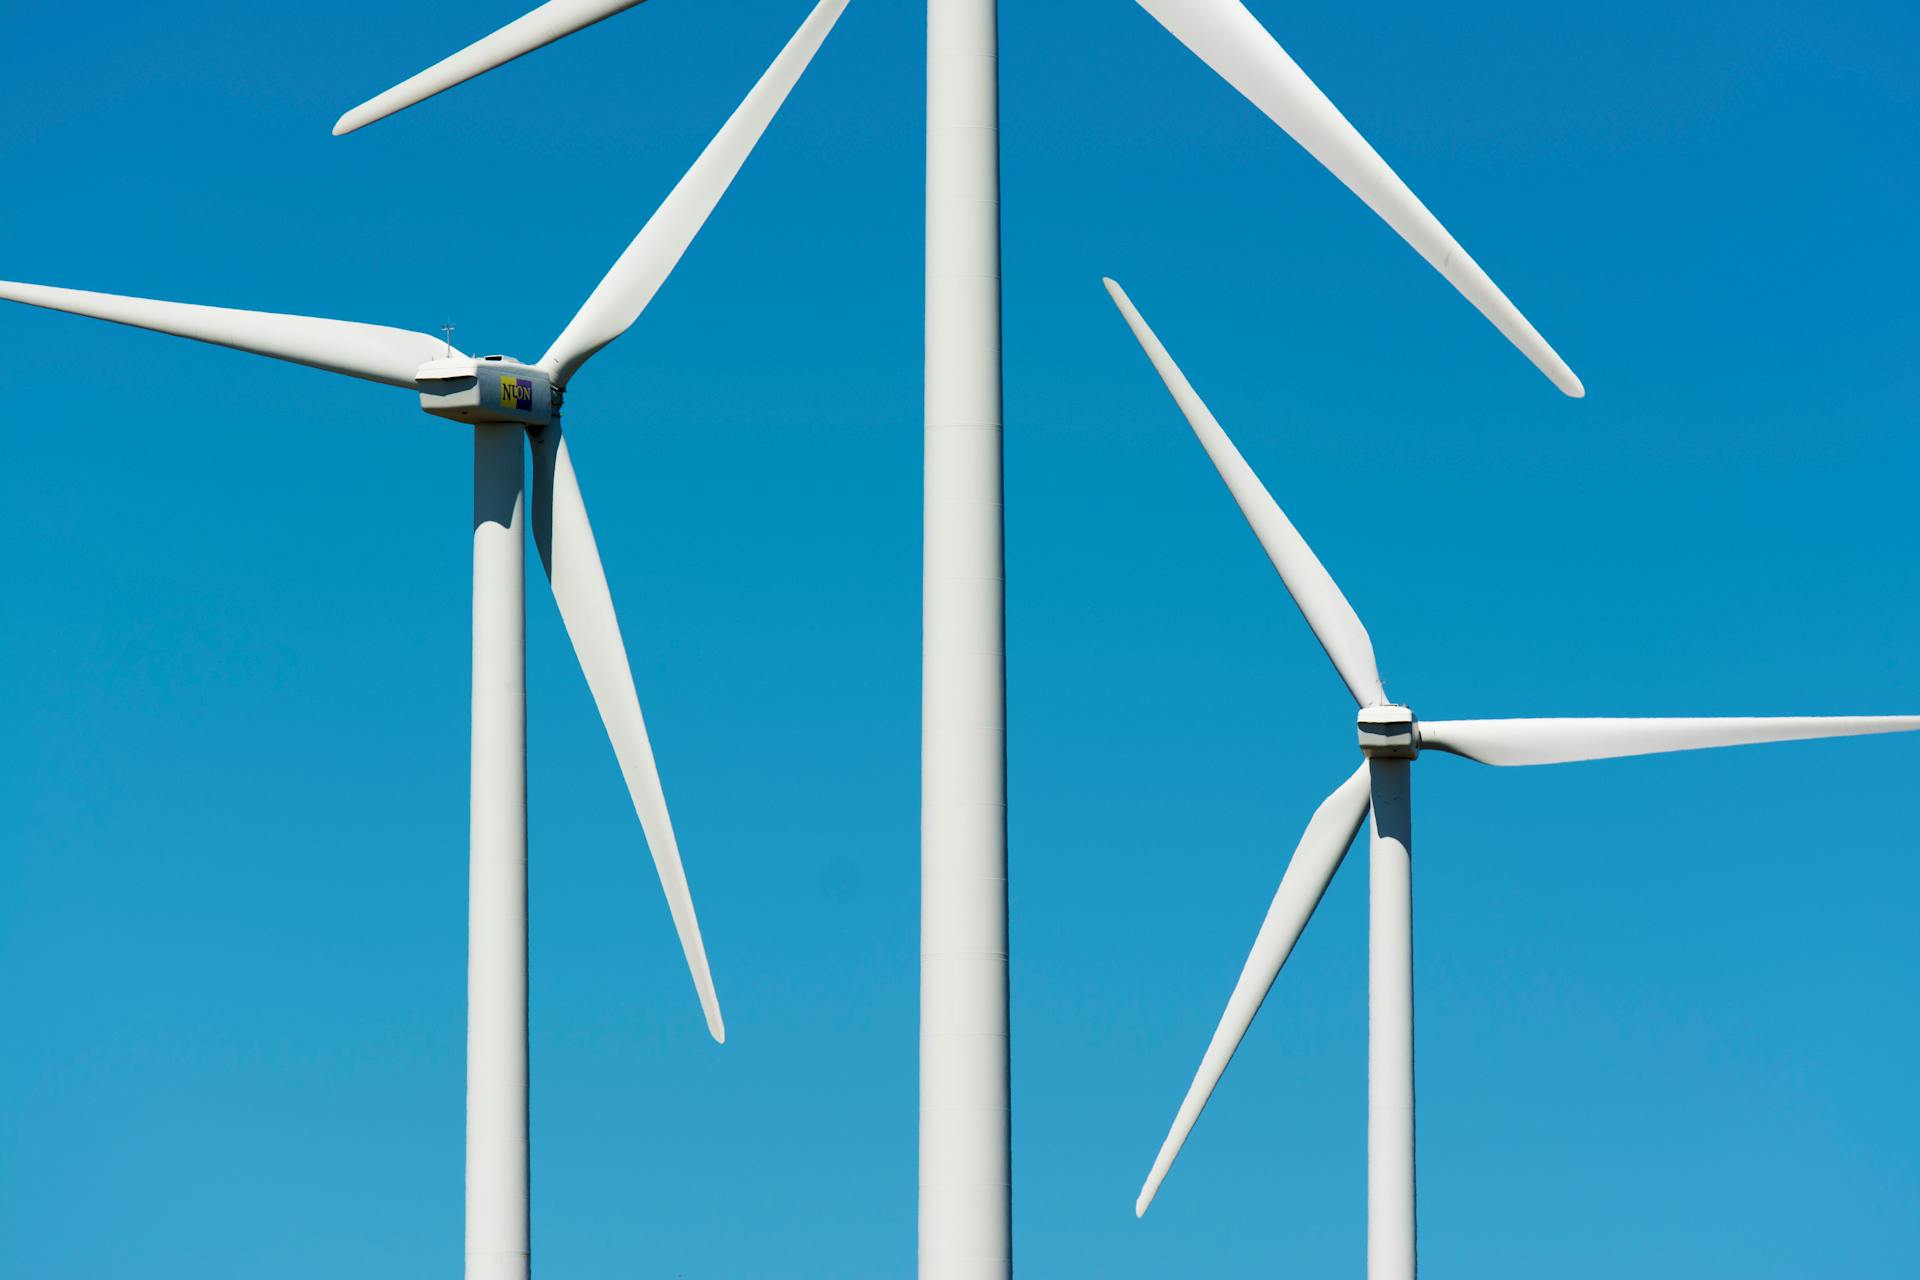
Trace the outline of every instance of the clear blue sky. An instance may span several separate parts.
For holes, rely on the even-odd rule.
[[[1920,17],[1897,4],[1252,6],[1585,378],[1589,399],[1567,402],[1357,203],[1130,2],[1006,3],[1003,11],[1017,1259],[1032,1277],[1359,1275],[1364,1253],[1364,856],[1336,884],[1147,1221],[1130,1206],[1306,816],[1353,764],[1351,705],[1098,283],[1120,278],[1371,625],[1391,691],[1427,715],[1910,712],[1919,707],[1915,407]],[[11,382],[0,660],[0,1274],[17,1277],[455,1275],[461,1254],[469,443],[390,390],[93,322],[4,308]],[[574,384],[568,419],[710,945],[732,1040],[708,1042],[612,757],[544,589],[530,582],[536,1257],[543,1276],[895,1277],[914,1256],[922,6],[856,0],[725,202],[642,322]],[[1422,1259],[1429,1277],[1883,1277],[1920,1268],[1919,839],[1910,822],[1920,738],[1887,738],[1507,772],[1436,757],[1415,774]],[[357,137],[327,136],[339,111],[519,12],[524,2],[194,3],[10,11],[0,103],[0,277],[433,329],[452,316],[465,349],[538,355],[799,20],[805,0],[656,1]]]

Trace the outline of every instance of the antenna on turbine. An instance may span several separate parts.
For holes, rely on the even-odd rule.
[[[446,343],[447,347],[446,354],[450,358],[452,354],[451,341],[451,337],[457,326],[450,320],[441,326],[441,328],[446,337]]]

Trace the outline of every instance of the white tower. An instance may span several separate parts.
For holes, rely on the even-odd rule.
[[[997,0],[928,0],[927,124],[919,1221],[919,1274],[922,1280],[1003,1280],[1011,1274],[1004,618],[997,64]]]

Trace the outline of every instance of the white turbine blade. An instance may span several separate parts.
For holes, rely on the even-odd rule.
[[[555,342],[542,361],[556,387],[564,387],[585,361],[631,326],[671,272],[720,199],[844,9],[848,0],[821,0],[739,106],[638,234]]]
[[[1581,381],[1502,292],[1239,0],[1138,0],[1142,7],[1203,61],[1285,131],[1411,245],[1564,393],[1575,398],[1585,395]]]
[[[1281,881],[1220,1022],[1136,1202],[1136,1216],[1144,1215],[1250,1024],[1364,822],[1369,804],[1369,768],[1364,764],[1319,806],[1308,824]]]
[[[622,11],[637,6],[643,0],[550,0],[496,31],[344,114],[333,128],[334,137],[350,133]]]
[[[451,349],[440,339],[409,331],[360,323],[153,300],[13,282],[0,282],[0,299],[151,330],[408,389],[416,389],[415,374],[421,364],[447,355]]]
[[[557,423],[534,435],[533,527],[535,540],[570,640],[611,741],[656,868],[711,1034],[724,1043],[725,1031],[696,915],[603,567],[564,438]]]
[[[1920,729],[1920,716],[1824,717],[1608,718],[1564,718],[1422,721],[1418,725],[1421,748],[1448,752],[1487,764],[1505,766],[1551,764],[1760,743],[1914,731]]]
[[[1194,431],[1271,560],[1304,618],[1359,704],[1364,708],[1386,702],[1370,637],[1359,618],[1325,568],[1259,480],[1117,282],[1104,279],[1107,290]]]

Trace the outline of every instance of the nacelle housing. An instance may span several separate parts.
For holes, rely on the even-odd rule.
[[[429,414],[467,423],[510,423],[537,426],[552,422],[554,395],[547,375],[539,369],[501,356],[459,357],[433,361],[421,366],[416,376],[422,409]]]
[[[1416,720],[1408,707],[1387,704],[1360,709],[1358,716],[1358,739],[1362,753],[1370,758],[1389,759],[1414,759],[1419,753],[1419,740]]]

